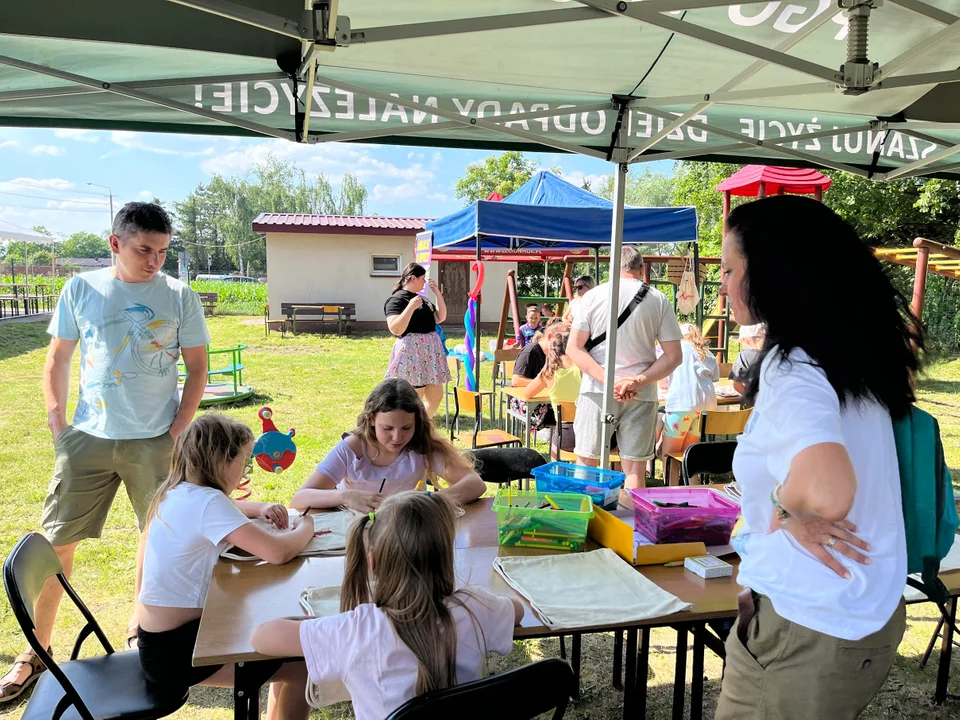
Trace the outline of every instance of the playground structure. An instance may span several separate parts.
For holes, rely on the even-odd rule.
[[[914,282],[911,304],[911,310],[918,319],[922,319],[927,277],[929,272],[952,279],[960,279],[960,248],[935,242],[924,238],[917,238],[913,243],[913,247],[901,248],[879,248],[874,251],[877,258],[915,269]]]
[[[243,384],[243,374],[244,366],[242,358],[242,351],[248,348],[246,344],[239,344],[232,348],[212,350],[207,346],[207,382],[200,403],[200,407],[206,407],[244,401],[253,396],[255,390],[252,386]],[[177,362],[181,384],[177,388],[181,394],[186,374],[183,362]],[[229,356],[229,365],[214,368],[215,363],[219,361],[220,356]],[[231,378],[228,380],[219,380],[227,376]]]
[[[832,183],[830,178],[815,170],[810,169],[760,165],[747,165],[716,186],[723,196],[721,245],[725,239],[727,219],[730,213],[732,196],[763,198],[769,195],[798,194],[813,195],[817,201],[822,201],[822,194]],[[729,354],[729,339],[736,321],[731,315],[725,297],[718,296],[716,306],[710,313],[697,318],[704,336],[716,351],[721,362],[727,362]]]

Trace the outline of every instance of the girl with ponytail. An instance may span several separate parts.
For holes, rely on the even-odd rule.
[[[280,657],[305,657],[310,680],[318,684],[341,680],[351,695],[357,720],[381,720],[414,696],[483,677],[486,652],[510,653],[514,627],[524,615],[521,603],[472,587],[457,588],[454,565],[457,505],[443,494],[408,491],[386,498],[377,510],[360,517],[348,532],[340,615],[319,618],[277,619],[258,626],[250,641],[258,653]]]

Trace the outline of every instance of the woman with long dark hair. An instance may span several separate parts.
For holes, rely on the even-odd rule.
[[[430,418],[436,414],[443,396],[443,385],[451,380],[443,344],[435,328],[446,319],[446,305],[435,280],[426,281],[426,269],[416,263],[410,263],[403,270],[400,278],[392,290],[392,296],[385,302],[384,310],[390,332],[397,337],[393,347],[386,376],[403,379],[412,384],[423,401]],[[436,306],[420,294],[428,284],[436,298]]]
[[[766,345],[748,383],[757,403],[736,451],[733,471],[742,489],[744,526],[735,541],[741,556],[738,581],[746,588],[740,598],[740,615],[726,642],[726,666],[716,718],[855,718],[874,697],[887,676],[906,624],[903,600],[907,558],[899,475],[892,420],[909,412],[922,337],[915,318],[871,251],[848,224],[821,202],[781,195],[743,205],[730,213],[722,255],[722,295],[727,296],[738,323],[767,325]],[[827,289],[813,281],[817,263],[826,260],[837,270],[835,287]]]

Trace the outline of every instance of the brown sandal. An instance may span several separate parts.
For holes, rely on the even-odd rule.
[[[31,666],[31,673],[20,683],[9,682],[0,684],[0,703],[4,703],[12,701],[19,697],[33,684],[46,669],[45,665],[38,656],[30,652],[26,652],[15,657],[11,671],[17,669],[18,665],[24,664]],[[47,653],[53,653],[49,647]]]

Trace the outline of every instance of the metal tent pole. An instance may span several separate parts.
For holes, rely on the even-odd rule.
[[[604,384],[601,429],[601,468],[610,468],[610,441],[615,430],[616,422],[613,392],[616,370],[617,337],[619,308],[619,295],[624,214],[626,175],[629,167],[626,163],[616,164],[613,206],[609,271],[609,312],[604,364]]]

